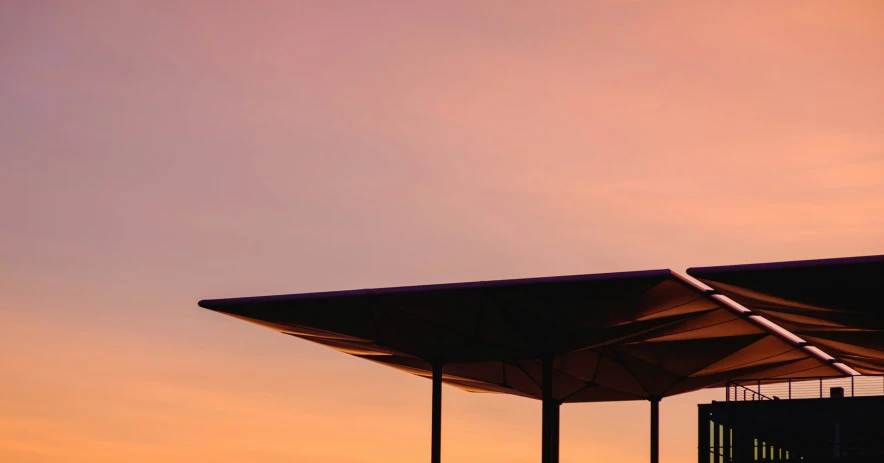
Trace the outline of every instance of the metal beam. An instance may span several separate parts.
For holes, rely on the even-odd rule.
[[[553,463],[559,463],[559,458],[560,434],[559,432],[560,424],[560,402],[555,401],[550,407],[552,425],[551,448],[551,458]]]
[[[650,398],[651,406],[651,412],[650,449],[650,459],[651,463],[659,463],[659,406],[660,398]]]
[[[431,463],[441,463],[441,425],[442,373],[443,365],[440,363],[433,363],[432,391],[432,426],[431,449]]]
[[[560,403],[554,399],[552,370],[554,357],[547,357],[542,360],[542,463],[558,463],[559,459],[559,437]]]

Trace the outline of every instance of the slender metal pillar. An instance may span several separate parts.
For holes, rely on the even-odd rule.
[[[650,459],[651,463],[659,463],[659,406],[660,398],[650,398],[651,406],[651,411],[650,452]]]
[[[432,393],[432,426],[431,449],[431,463],[441,463],[441,410],[442,388],[442,372],[443,366],[440,362],[433,364]]]
[[[553,426],[551,441],[551,454],[552,462],[557,463],[559,462],[560,430],[560,402],[555,402],[550,407],[551,419]]]
[[[552,356],[542,359],[542,463],[558,463],[559,432],[560,404],[554,399],[553,390],[552,366],[553,360]]]

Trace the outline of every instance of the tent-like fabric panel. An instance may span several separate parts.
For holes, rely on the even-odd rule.
[[[552,395],[559,403],[651,399],[719,385],[737,378],[789,378],[809,376],[840,376],[844,373],[728,307],[669,270],[649,271],[362,290],[200,301],[201,306],[423,377],[432,377],[433,364],[442,364],[443,382],[468,391],[502,393],[541,399],[543,394],[542,361],[552,361]]]
[[[884,304],[879,293],[884,287],[884,256],[861,257],[743,265],[695,268],[687,269],[689,274],[756,313],[762,315],[863,374],[884,374]]]

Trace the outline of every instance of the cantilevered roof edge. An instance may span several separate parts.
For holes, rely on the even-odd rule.
[[[719,266],[689,267],[686,271],[687,274],[698,279],[702,275],[695,275],[695,273],[703,273],[702,277],[708,277],[709,274],[750,270],[800,269],[805,268],[813,268],[823,266],[851,265],[856,264],[884,263],[884,255],[872,255],[868,256],[831,258],[808,260],[743,264]]]
[[[667,277],[677,274],[669,269],[657,269],[653,270],[634,271],[547,277],[479,281],[473,282],[453,283],[362,289],[262,296],[212,299],[200,300],[197,304],[203,308],[223,311],[224,307],[238,304],[284,302],[315,299],[332,298],[343,298],[361,296],[397,294],[425,291],[452,291],[475,288],[491,288],[529,286],[536,284],[563,283],[614,280],[624,278],[649,277]]]

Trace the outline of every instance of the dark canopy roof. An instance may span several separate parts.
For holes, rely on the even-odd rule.
[[[688,273],[755,312],[768,318],[864,374],[884,374],[884,303],[880,295],[884,285],[884,256],[862,257],[698,268],[688,269]]]
[[[564,403],[656,398],[718,385],[735,378],[783,378],[809,376],[841,376],[842,372],[790,342],[786,336],[775,334],[669,270],[647,271],[318,293],[202,301],[198,305],[424,377],[430,376],[433,364],[443,363],[443,381],[469,391],[506,393],[541,398],[541,359],[553,358],[553,396]]]

